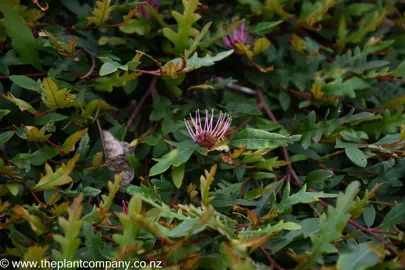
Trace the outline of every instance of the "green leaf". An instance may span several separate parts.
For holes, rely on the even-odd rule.
[[[5,143],[12,138],[15,132],[13,131],[5,131],[7,132],[0,133],[0,149],[2,149],[3,148]]]
[[[366,167],[367,163],[367,159],[363,152],[357,148],[355,147],[346,147],[345,150],[345,152],[348,158],[359,167]]]
[[[286,136],[275,133],[271,133],[263,130],[250,128],[245,128],[245,129],[237,133],[231,141],[230,145],[236,147],[242,147],[247,144],[247,149],[275,148],[282,146],[286,146],[288,143],[292,143],[298,140],[300,136]]]
[[[9,76],[10,80],[11,80],[16,84],[21,87],[25,89],[31,90],[36,92],[41,93],[42,91],[41,84],[38,82],[26,76],[18,75],[11,75],[13,76]]]
[[[31,167],[31,163],[32,155],[31,153],[19,153],[21,154],[17,154],[12,160],[13,162],[18,168],[23,169],[27,172],[29,172]]]
[[[393,76],[397,77],[401,77],[405,76],[405,60],[403,60],[397,67],[394,71],[393,69]]]
[[[11,112],[10,110],[2,109],[0,109],[0,119],[1,121],[3,117],[7,115]]]
[[[371,243],[361,243],[352,248],[351,252],[343,253],[340,255],[338,260],[337,265],[339,269],[350,270],[360,270],[367,269],[375,265],[379,262],[379,257],[374,248],[370,247]]]
[[[257,35],[265,35],[271,32],[272,28],[273,28],[283,22],[284,21],[273,21],[275,22],[263,21],[265,22],[260,22],[254,26],[250,28],[250,32]]]
[[[69,118],[68,116],[64,115],[55,112],[51,112],[49,113],[44,115],[35,121],[35,125],[44,125],[48,123],[54,123],[65,120]]]
[[[42,70],[39,56],[37,43],[33,35],[31,30],[28,25],[21,13],[20,6],[11,4],[9,1],[0,1],[0,11],[4,17],[2,24],[6,31],[8,36],[11,38],[13,48],[17,51],[19,55],[21,60],[26,63],[33,65],[37,69]]]
[[[38,150],[31,154],[31,161],[30,163],[35,166],[39,166],[42,165],[50,159],[56,156],[60,153],[60,150],[47,145],[43,146],[45,147],[42,147]]]
[[[338,196],[334,194],[329,194],[321,192],[306,192],[306,186],[304,185],[300,190],[300,191],[290,196],[290,186],[288,183],[284,190],[283,194],[283,198],[277,206],[277,210],[281,213],[290,208],[294,205],[296,204],[303,203],[310,203],[318,201],[319,198],[332,198]]]
[[[8,91],[8,95],[2,95],[2,97],[18,106],[21,111],[25,111],[26,110],[31,113],[34,114],[36,113],[36,111],[30,104],[25,101],[21,99],[16,98],[9,92]]]
[[[405,202],[402,202],[390,209],[384,218],[383,222],[382,223],[382,227],[385,228],[390,227],[394,225],[399,224],[405,221]]]
[[[176,188],[180,188],[182,184],[184,178],[185,164],[181,164],[180,166],[172,166],[172,178],[173,182],[176,187]]]
[[[188,142],[185,142],[177,148],[164,155],[162,158],[156,159],[155,160],[159,162],[156,164],[150,169],[149,176],[153,176],[165,172],[171,166],[179,166],[184,163],[188,161],[195,149],[195,146],[190,146]]]
[[[263,5],[262,1],[258,0],[238,0],[238,2],[242,4],[249,5],[252,12],[257,15],[260,14],[262,14],[263,10]]]
[[[291,98],[288,92],[286,91],[280,91],[279,96],[279,101],[281,106],[284,111],[287,111],[289,109],[291,101]]]
[[[88,186],[86,187],[82,190],[84,198],[85,197],[94,197],[98,196],[101,192],[101,190]]]
[[[199,58],[197,53],[194,53],[192,57],[191,58],[187,60],[187,64],[185,69],[183,70],[186,71],[193,70],[197,69],[201,67],[211,66],[215,64],[215,62],[221,61],[222,60],[229,56],[233,53],[233,50],[228,50],[230,51],[225,51],[213,56],[206,55],[205,57],[201,58]],[[179,64],[179,66],[182,62],[182,58],[176,58],[165,64],[164,67],[167,67],[170,63]]]
[[[103,64],[100,69],[99,74],[100,76],[104,76],[115,72],[119,69],[126,71],[128,70],[128,66],[126,65],[122,65],[119,63],[114,61],[110,61]]]
[[[375,222],[376,212],[374,206],[370,204],[365,207],[364,206],[363,215],[363,219],[365,222],[367,226],[367,227],[371,227],[374,223]]]
[[[317,189],[323,189],[324,185],[326,180],[333,176],[333,172],[329,170],[317,170],[310,172],[305,179],[305,182],[309,187]]]

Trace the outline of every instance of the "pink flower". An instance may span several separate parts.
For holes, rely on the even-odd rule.
[[[199,110],[197,110],[195,119],[194,120],[190,113],[190,117],[193,127],[189,123],[186,119],[184,119],[186,127],[189,133],[193,139],[195,143],[201,146],[209,149],[213,147],[217,141],[221,139],[225,134],[231,124],[232,118],[225,113],[220,112],[219,117],[214,127],[214,110],[212,110],[211,117],[206,109],[206,113],[204,126],[202,125]]]
[[[147,11],[146,6],[146,4],[142,4],[139,9],[139,13],[144,17],[148,19],[149,19],[153,16]],[[144,1],[146,2],[157,12],[158,12],[160,5],[160,0],[148,0]]]
[[[122,213],[123,211],[126,215],[128,212],[128,203],[126,201],[122,200]]]
[[[234,46],[238,43],[245,44],[248,42],[248,36],[245,21],[242,21],[242,22],[239,28],[234,29],[230,35],[226,36],[223,37],[223,40],[226,46],[231,49],[238,49]]]

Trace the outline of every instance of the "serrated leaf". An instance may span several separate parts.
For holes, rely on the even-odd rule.
[[[59,225],[63,230],[64,234],[54,234],[53,237],[54,241],[60,243],[60,250],[54,249],[52,251],[52,256],[55,260],[59,261],[66,260],[73,260],[81,242],[81,238],[78,237],[81,230],[83,224],[83,220],[80,220],[82,212],[83,206],[81,205],[83,198],[83,194],[81,194],[75,198],[72,203],[67,210],[68,214],[68,219],[59,216],[58,221]]]
[[[199,33],[197,29],[193,28],[193,24],[197,22],[202,16],[194,12],[197,10],[199,4],[199,0],[182,0],[184,8],[184,12],[185,13],[181,14],[173,10],[172,13],[173,18],[177,21],[178,31],[176,32],[171,29],[167,27],[163,28],[162,32],[164,36],[172,42],[175,48],[176,56],[183,52],[190,47],[192,42],[190,38],[195,36]]]
[[[45,142],[53,135],[51,134],[46,134],[45,136],[45,132],[47,132],[47,126],[45,125],[38,129],[37,127],[31,126],[26,126],[25,125],[24,130],[27,136],[27,140],[33,142]]]
[[[0,1],[0,10],[4,17],[4,22],[2,24],[6,31],[7,35],[11,38],[13,47],[18,53],[22,61],[25,63],[33,65],[35,68],[41,70],[41,62],[39,56],[37,43],[30,28],[29,28],[27,23],[24,19],[21,13],[20,6],[11,4],[9,1]]]
[[[62,163],[61,167],[54,172],[51,167],[47,163],[45,166],[45,170],[46,174],[44,175],[33,189],[36,191],[52,190],[56,189],[56,187],[67,184],[73,181],[70,175],[73,170],[74,166],[80,155],[76,155],[65,164]]]
[[[283,197],[279,204],[277,206],[277,210],[282,213],[283,212],[291,207],[296,204],[305,203],[310,203],[318,201],[319,198],[332,198],[338,196],[335,194],[331,194],[320,192],[306,192],[306,188],[305,184],[304,187],[300,189],[300,191],[290,196],[289,194],[290,192],[290,186],[288,183],[283,192]]]
[[[102,0],[100,1],[96,1],[96,5],[95,9],[90,13],[94,16],[91,16],[87,17],[88,23],[88,25],[94,24],[96,26],[101,26],[104,22],[108,20],[110,13],[112,9],[111,4],[111,0]]]
[[[7,177],[11,178],[15,178],[19,176],[19,173],[14,170],[16,168],[13,166],[6,166],[3,159],[0,156],[0,174],[6,175]]]
[[[76,101],[76,94],[70,94],[70,90],[66,89],[59,89],[56,83],[52,80],[53,79],[49,77],[43,79],[43,90],[41,98],[45,105],[50,109],[59,109],[72,107]]]

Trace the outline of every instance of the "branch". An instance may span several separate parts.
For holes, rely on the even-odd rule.
[[[142,98],[139,102],[135,108],[135,109],[131,115],[127,123],[126,128],[128,130],[132,123],[142,106],[146,99],[154,90],[156,88],[157,76],[153,76],[152,80],[148,89],[145,93]]]
[[[79,78],[84,79],[90,76],[93,72],[96,64],[96,60],[95,59],[96,55],[87,49],[86,48],[82,48],[83,50],[84,51],[88,53],[91,57],[92,63],[90,70],[84,75]]]
[[[264,110],[269,118],[275,123],[278,124],[277,120],[270,109],[267,105],[264,99],[263,92],[262,94],[262,89],[258,88],[256,92],[259,102],[259,108]],[[286,146],[282,147],[285,160],[286,160],[289,173],[291,174],[295,181],[298,186],[302,186],[302,183],[292,166],[289,154]],[[287,178],[287,182],[289,182],[289,178]]]

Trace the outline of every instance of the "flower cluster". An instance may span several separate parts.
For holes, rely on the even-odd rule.
[[[143,4],[139,9],[139,13],[144,17],[148,19],[150,19],[152,16],[147,10],[145,7],[147,5]],[[160,5],[160,0],[146,0],[147,3],[157,12],[158,12]]]
[[[128,214],[128,202],[127,202],[124,200],[122,200],[122,212],[126,214]]]
[[[234,29],[230,35],[226,36],[223,37],[223,40],[226,46],[231,49],[235,49],[236,52],[240,51],[240,50],[237,45],[246,45],[249,41],[246,24],[243,20],[239,28]]]
[[[196,113],[195,119],[190,115],[190,119],[192,123],[193,128],[186,119],[184,120],[187,129],[196,144],[209,149],[215,146],[216,142],[222,138],[225,134],[231,124],[232,118],[225,113],[220,112],[219,117],[214,127],[214,110],[212,110],[211,117],[207,109],[206,111],[204,127],[201,122],[201,117],[198,109]]]

